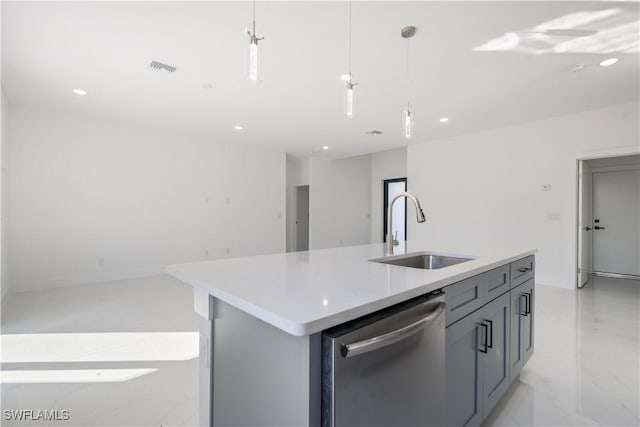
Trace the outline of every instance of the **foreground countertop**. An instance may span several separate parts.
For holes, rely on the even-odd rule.
[[[376,244],[218,260],[180,264],[167,267],[167,272],[198,290],[221,300],[294,336],[309,335],[406,300],[435,290],[537,252],[530,248],[487,248],[466,252],[453,252],[426,244],[409,242],[394,250],[394,255],[425,251],[445,255],[473,257],[471,261],[435,270],[425,270],[368,261],[384,255],[384,244]]]

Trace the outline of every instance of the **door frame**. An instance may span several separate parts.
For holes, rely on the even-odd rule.
[[[579,162],[582,160],[591,160],[605,158],[617,157],[640,154],[640,146],[629,146],[627,147],[607,149],[577,154],[571,160],[571,167],[573,172],[574,182],[573,200],[574,210],[574,215],[571,216],[571,236],[573,244],[570,246],[573,252],[572,255],[574,262],[572,266],[573,270],[571,276],[573,278],[574,288],[579,290],[578,283],[578,268],[580,264],[578,257],[578,246],[579,242],[578,235],[578,217],[580,208],[579,187]]]

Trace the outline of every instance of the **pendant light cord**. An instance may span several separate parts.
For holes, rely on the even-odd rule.
[[[349,27],[348,42],[348,54],[349,70],[349,74],[351,77],[351,69],[352,47],[352,1],[350,0],[349,3],[349,22],[348,29]]]
[[[408,112],[409,110],[410,88],[410,51],[409,38],[407,38],[406,61],[406,69],[407,91],[407,100],[408,98],[407,107]]]

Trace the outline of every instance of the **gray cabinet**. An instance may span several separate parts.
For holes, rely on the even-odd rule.
[[[510,301],[509,294],[506,293],[447,328],[446,334],[447,376],[447,426],[478,426],[500,399],[509,386],[509,353]]]
[[[533,353],[534,348],[535,288],[533,278],[511,289],[511,307],[510,322],[511,326],[510,341],[510,376],[512,380],[516,378],[524,365],[529,359]]]
[[[451,427],[466,427],[479,426],[501,398],[533,353],[534,345],[534,304],[535,300],[534,277],[534,257],[527,257],[445,288],[446,304],[450,304],[448,295],[452,295],[452,309],[447,320],[446,336],[447,408],[447,425]]]

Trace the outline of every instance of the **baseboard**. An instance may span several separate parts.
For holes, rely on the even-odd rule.
[[[594,271],[591,273],[595,276],[613,278],[627,279],[634,280],[640,280],[640,276],[636,275],[624,274],[618,273],[614,273],[602,272]]]
[[[13,283],[11,289],[12,293],[26,292],[62,288],[115,281],[132,279],[156,276],[165,274],[165,266],[159,266],[157,267],[144,268],[127,271],[120,271],[106,272],[98,275],[94,274],[88,274],[54,278],[43,280],[38,282],[20,283]]]

